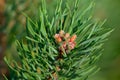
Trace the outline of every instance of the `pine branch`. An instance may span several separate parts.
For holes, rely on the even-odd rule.
[[[19,65],[16,61],[10,62],[5,57],[5,60],[8,65],[13,71],[15,75],[16,76],[12,76],[12,79],[19,79],[40,80],[86,80],[90,75],[99,70],[99,69],[95,64],[97,60],[98,60],[102,53],[100,52],[103,50],[102,46],[107,37],[112,31],[113,30],[108,30],[104,27],[102,26],[105,22],[106,21],[101,22],[97,22],[93,21],[90,14],[94,5],[94,2],[91,2],[90,5],[82,10],[79,9],[79,5],[80,1],[79,0],[75,0],[73,5],[71,6],[68,1],[69,0],[62,1],[64,0],[59,0],[54,13],[54,17],[53,15],[51,20],[48,18],[52,16],[48,14],[46,7],[46,3],[45,0],[41,0],[42,4],[39,10],[39,20],[37,21],[32,20],[28,17],[27,16],[26,31],[27,35],[26,36],[25,41],[16,41],[18,52],[18,54],[20,58],[20,63]],[[74,0],[69,1],[72,3],[73,1]]]

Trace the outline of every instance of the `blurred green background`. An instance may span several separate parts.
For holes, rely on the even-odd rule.
[[[104,51],[102,56],[98,64],[99,64],[101,68],[100,73],[99,71],[96,75],[92,76],[90,80],[120,80],[120,0],[97,0],[96,3],[97,1],[96,8],[96,16],[100,18],[107,18],[107,21],[104,26],[108,26],[113,28],[115,29],[114,31],[109,38],[109,40],[105,43],[104,47]]]
[[[3,61],[3,56],[5,55],[11,58],[16,57],[16,48],[14,42],[14,36],[15,36],[19,39],[24,36],[25,24],[25,18],[22,14],[21,12],[24,12],[28,14],[32,19],[36,19],[35,16],[36,14],[37,16],[37,11],[36,7],[38,8],[40,1],[38,0],[0,0],[0,75],[3,73],[9,75],[9,73],[6,69],[6,66]],[[101,68],[100,72],[97,73],[97,74],[90,76],[90,79],[88,80],[120,80],[120,0],[95,0],[96,4],[95,8],[94,17],[96,19],[103,20],[107,18],[107,22],[103,25],[107,27],[108,26],[115,29],[113,33],[109,36],[109,40],[104,44],[104,49],[103,54],[101,58],[98,63],[98,64]],[[51,3],[51,0],[47,0],[48,3]],[[0,80],[2,79],[1,76],[0,76]],[[13,55],[12,56],[12,57],[9,56]]]

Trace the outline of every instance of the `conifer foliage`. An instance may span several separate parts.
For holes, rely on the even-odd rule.
[[[47,9],[45,0],[41,0],[41,6],[39,10],[39,20],[37,21],[32,20],[28,17],[27,16],[26,27],[26,36],[24,40],[20,41],[16,40],[18,54],[20,58],[20,60],[19,64],[15,61],[14,60],[10,62],[8,58],[4,58],[6,62],[12,71],[11,75],[12,73],[11,79],[14,80],[66,80],[87,80],[89,76],[99,70],[99,69],[95,64],[96,62],[99,58],[103,49],[102,46],[104,41],[107,40],[107,36],[113,31],[107,28],[101,26],[105,23],[105,21],[101,22],[94,21],[91,16],[91,12],[94,5],[94,2],[92,2],[88,5],[82,8],[78,8],[80,7],[80,2],[82,1],[76,0],[56,0],[58,4],[57,5],[53,15],[52,16],[48,14],[48,9]]]

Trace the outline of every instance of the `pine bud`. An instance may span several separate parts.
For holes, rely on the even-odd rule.
[[[70,38],[70,42],[74,42],[77,37],[78,36],[74,35]]]
[[[69,47],[71,50],[74,49],[74,48],[76,44],[75,42],[69,42]]]
[[[54,37],[55,39],[61,36],[59,34],[55,34]]]
[[[59,33],[61,37],[63,37],[65,32],[64,32],[62,29]]]
[[[69,38],[70,34],[68,33],[66,33],[64,37],[65,39]]]
[[[54,39],[55,37],[56,42],[58,42],[58,43],[62,41],[62,40],[59,34],[55,34]]]

